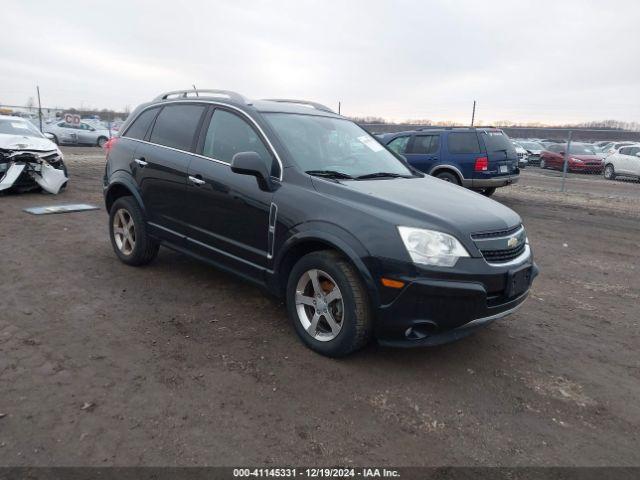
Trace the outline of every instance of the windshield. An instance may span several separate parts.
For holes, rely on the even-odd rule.
[[[537,143],[533,142],[520,142],[523,147],[530,150],[544,150],[544,147],[541,145]]]
[[[596,154],[594,147],[588,145],[572,143],[570,147],[570,149],[569,153],[573,154],[594,155]]]
[[[30,122],[19,119],[0,119],[0,134],[16,135],[42,138],[43,136],[35,126]]]
[[[298,114],[280,113],[267,113],[265,117],[289,152],[298,166],[305,172],[331,172],[356,177],[384,172],[394,175],[411,176],[411,172],[402,162],[386,149],[373,137],[353,122],[344,119]]]

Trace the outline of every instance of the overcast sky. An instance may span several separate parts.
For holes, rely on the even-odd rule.
[[[503,120],[557,123],[606,119],[640,121],[640,0],[510,1],[390,1],[310,0],[252,1],[234,0],[144,1],[126,0],[53,2],[29,0],[3,0],[0,9],[3,31],[0,43],[0,103],[24,105],[40,84],[44,106],[113,108],[134,107],[163,91],[189,87],[233,89],[251,98],[277,97],[311,99],[336,108],[341,99],[344,115],[381,116],[394,120],[419,119],[469,121],[473,99],[478,101],[477,118],[485,122]]]

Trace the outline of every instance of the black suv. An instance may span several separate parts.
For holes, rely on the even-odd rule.
[[[520,217],[510,209],[477,193],[425,176],[354,123],[313,102],[290,100],[247,100],[237,93],[217,90],[168,92],[137,108],[122,127],[120,136],[108,142],[104,192],[113,249],[122,262],[138,266],[152,261],[161,245],[190,255],[241,276],[286,299],[288,313],[300,338],[311,348],[325,355],[340,356],[356,350],[373,337],[383,344],[401,346],[434,345],[461,338],[481,326],[515,311],[525,300],[537,271]]]

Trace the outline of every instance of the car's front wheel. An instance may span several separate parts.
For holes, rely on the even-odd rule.
[[[547,167],[546,162],[544,158],[541,158],[539,163],[539,167],[542,169],[546,169]]]
[[[605,166],[604,173],[604,178],[610,180],[614,180],[616,176],[615,171],[615,170],[612,164],[608,164]]]
[[[456,175],[452,173],[448,172],[441,172],[436,175],[436,178],[438,178],[444,181],[458,185],[460,185],[460,183]]]
[[[138,266],[147,264],[156,258],[159,248],[158,243],[148,236],[143,213],[136,200],[130,196],[126,196],[117,199],[113,204],[110,210],[110,219],[109,223],[111,243],[115,253],[122,262],[129,265]]]
[[[108,139],[109,138],[103,137],[99,137],[97,141],[97,146],[101,148],[107,143]]]
[[[345,259],[336,252],[327,250],[310,253],[301,258],[292,269],[288,280],[286,294],[288,313],[298,335],[305,344],[313,350],[326,356],[339,357],[347,355],[364,346],[371,339],[372,327],[371,309],[365,287],[356,269]]]

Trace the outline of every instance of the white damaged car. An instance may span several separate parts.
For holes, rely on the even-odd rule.
[[[18,117],[0,115],[0,192],[10,190],[21,192],[40,189],[56,195],[67,183],[68,177],[62,154],[59,148],[43,134],[29,121]]]

